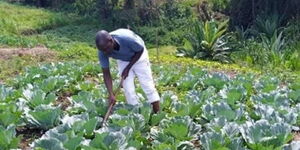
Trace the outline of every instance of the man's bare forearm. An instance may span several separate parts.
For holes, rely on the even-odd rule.
[[[144,49],[142,51],[138,52],[136,52],[134,56],[132,58],[128,65],[127,64],[126,68],[131,69],[131,68],[139,59],[143,53]]]
[[[105,83],[107,90],[109,94],[109,96],[113,95],[113,93],[112,86],[113,88],[111,73],[110,75],[110,70],[105,68],[102,68],[103,72],[104,83]]]

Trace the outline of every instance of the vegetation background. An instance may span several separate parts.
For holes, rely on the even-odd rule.
[[[96,31],[103,29],[110,31],[120,28],[129,28],[138,34],[144,39],[149,51],[155,76],[159,82],[157,86],[160,93],[166,92],[165,98],[176,96],[180,99],[195,99],[185,97],[192,90],[197,90],[201,89],[204,94],[201,98],[206,97],[205,93],[214,93],[216,97],[220,98],[219,92],[226,83],[229,89],[225,89],[233,99],[228,102],[228,108],[237,109],[240,103],[244,104],[251,119],[261,119],[253,113],[256,107],[262,107],[251,97],[259,95],[263,102],[268,100],[281,101],[265,104],[279,109],[279,105],[284,105],[279,97],[274,95],[282,93],[291,100],[289,109],[293,110],[293,114],[298,114],[296,126],[300,124],[300,113],[295,111],[300,108],[296,105],[300,102],[299,90],[300,72],[300,0],[294,0],[0,0],[0,125],[0,139],[7,134],[12,135],[0,144],[0,150],[4,144],[6,149],[19,147],[20,148],[28,147],[29,143],[41,137],[44,132],[58,124],[56,119],[38,126],[38,130],[26,128],[29,123],[19,119],[23,116],[24,111],[17,110],[17,104],[14,100],[25,96],[20,92],[26,89],[26,84],[31,84],[43,90],[30,89],[36,96],[45,101],[41,102],[31,97],[34,101],[26,103],[33,113],[45,112],[50,108],[55,112],[60,112],[55,103],[53,108],[43,107],[36,108],[39,104],[58,102],[67,107],[70,103],[64,99],[73,98],[78,100],[83,97],[96,97],[102,95],[96,92],[96,85],[102,82],[99,67],[95,67],[91,62],[98,62],[97,53],[94,41]],[[201,121],[195,119],[201,112],[186,114],[185,108],[192,107],[193,103],[185,100],[184,104],[179,102],[171,106],[164,106],[164,112],[173,115],[174,109],[184,116],[190,115],[195,122],[204,125]],[[205,74],[223,72],[230,77],[243,76],[232,82],[222,75],[205,76]],[[281,145],[286,144],[290,137],[281,138]],[[277,115],[285,114],[286,110],[276,110]],[[156,125],[164,116],[156,115]],[[237,84],[247,87],[242,89],[235,90]],[[10,127],[8,123],[15,123],[17,128]],[[98,120],[91,120],[87,125],[94,124]],[[146,146],[151,146],[148,142],[143,141]],[[92,84],[83,82],[92,80]],[[35,74],[42,72],[37,78]],[[67,75],[62,77],[60,73],[64,73]],[[19,135],[23,136],[20,143]],[[206,72],[198,69],[208,69]],[[139,140],[144,140],[140,134]],[[117,99],[124,100],[124,96]],[[217,89],[206,88],[211,86]],[[137,92],[142,92],[140,87]],[[49,68],[43,71],[43,67]],[[287,86],[286,91],[282,87]],[[66,77],[71,78],[69,82]],[[263,148],[256,145],[258,149]],[[95,117],[92,111],[91,116]],[[255,81],[256,77],[260,81]],[[120,110],[125,112],[129,110]]]

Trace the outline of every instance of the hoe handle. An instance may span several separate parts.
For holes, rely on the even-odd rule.
[[[103,127],[104,126],[106,121],[107,121],[108,118],[111,113],[113,106],[113,104],[110,104],[104,118],[101,125]],[[124,80],[123,78],[122,78],[118,87],[117,86],[117,90],[116,88],[114,92],[113,92],[115,96],[117,95],[121,88],[122,84]]]

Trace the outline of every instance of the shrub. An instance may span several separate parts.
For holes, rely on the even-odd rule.
[[[178,48],[177,53],[178,56],[183,56],[195,58],[200,59],[213,60],[217,60],[223,62],[229,62],[231,61],[230,56],[232,49],[228,47],[227,42],[225,37],[225,33],[227,25],[227,21],[223,22],[219,24],[217,22],[213,21],[208,21],[204,23],[200,23],[199,21],[195,21],[194,23],[193,21],[193,26],[186,38],[184,47],[180,48]]]

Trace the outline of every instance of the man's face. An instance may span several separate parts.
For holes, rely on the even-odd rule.
[[[101,51],[102,51],[106,54],[110,54],[113,50],[114,49],[113,40],[112,39],[108,39],[104,41],[101,41],[100,43],[100,47]]]

